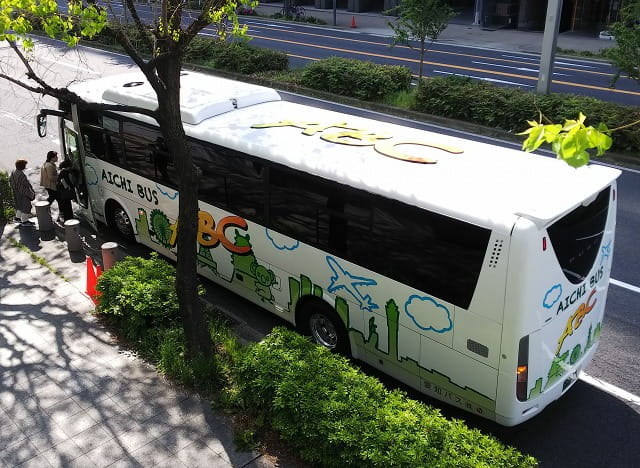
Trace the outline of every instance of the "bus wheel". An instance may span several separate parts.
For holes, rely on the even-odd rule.
[[[335,311],[332,310],[329,306],[322,302],[314,300],[303,305],[301,319],[299,326],[302,333],[313,338],[317,343],[335,352],[346,356],[350,355],[350,348],[349,339],[343,323]]]
[[[121,236],[128,240],[132,240],[135,238],[132,224],[126,211],[118,204],[114,202],[110,205],[108,222],[110,226],[116,229]]]

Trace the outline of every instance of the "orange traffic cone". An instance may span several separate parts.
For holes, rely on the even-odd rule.
[[[88,256],[86,257],[87,267],[86,294],[92,299],[95,304],[97,304],[100,293],[96,291],[97,278],[102,274],[101,266],[97,265],[94,270],[93,259]]]
[[[86,293],[92,300],[94,297],[96,292],[95,289],[97,279],[95,271],[93,266],[93,262],[91,257],[87,256],[86,261]]]
[[[356,28],[355,16],[352,16],[351,28]]]

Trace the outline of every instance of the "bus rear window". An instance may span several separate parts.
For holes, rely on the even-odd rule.
[[[597,256],[605,227],[608,213],[610,194],[609,187],[598,194],[595,200],[586,206],[580,206],[549,227],[548,231],[549,237],[557,258],[566,277],[572,284],[577,284],[583,281],[589,273]]]

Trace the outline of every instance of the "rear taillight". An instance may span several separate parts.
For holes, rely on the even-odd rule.
[[[529,337],[525,336],[519,342],[518,363],[516,373],[516,396],[519,401],[527,401],[528,373],[528,365],[529,343]]]

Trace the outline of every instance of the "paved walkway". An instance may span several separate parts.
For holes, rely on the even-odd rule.
[[[472,25],[470,22],[454,18],[439,38],[438,43],[466,45],[481,48],[534,53],[540,53],[542,44],[543,31],[528,31],[505,28],[501,29],[487,29]],[[356,13],[343,10],[336,10],[336,28],[349,30],[355,33],[361,32],[383,36],[393,36],[392,30],[387,24],[394,18],[378,13]],[[596,36],[582,33],[566,32],[559,34],[557,46],[566,50],[598,52],[603,49],[615,46],[615,42],[611,40],[600,39]],[[328,24],[320,27],[333,27],[333,9],[316,9],[305,5],[306,16],[313,16],[323,20]],[[279,12],[282,7],[282,2],[277,3],[260,3],[256,10],[260,14],[266,16]],[[251,17],[243,17],[243,21],[252,22]],[[352,22],[355,22],[356,28],[351,28]]]
[[[61,234],[41,233],[35,228],[11,224],[0,227],[0,467],[30,466],[37,467],[231,467],[273,467],[273,463],[258,453],[237,451],[234,445],[232,429],[226,419],[212,410],[208,402],[173,387],[150,366],[122,350],[91,314],[93,304],[84,293],[86,286],[85,252],[69,252]],[[59,272],[54,274],[18,246],[19,241]],[[88,243],[99,249],[100,239],[88,235]]]

